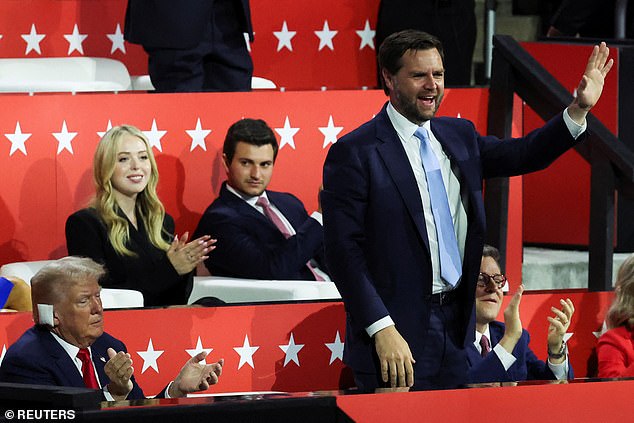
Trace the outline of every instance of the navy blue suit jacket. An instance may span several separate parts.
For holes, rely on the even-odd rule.
[[[130,42],[152,47],[181,49],[194,47],[203,39],[204,31],[212,17],[213,1],[209,0],[128,0],[125,21],[125,39]],[[252,41],[253,36],[249,4],[249,0],[233,0],[238,11],[238,30],[242,33],[248,33]],[[216,20],[222,17],[217,15]]]
[[[0,382],[76,387],[85,387],[82,376],[63,347],[55,339],[47,328],[40,326],[34,326],[28,330],[13,344],[8,349],[0,367]],[[92,358],[102,387],[110,382],[104,371],[104,367],[108,359],[107,349],[111,347],[116,351],[128,351],[123,343],[105,332],[91,346]],[[127,399],[142,399],[146,397],[132,375],[133,388]]]
[[[473,343],[467,346],[467,356],[469,368],[468,379],[470,383],[500,382],[534,380],[555,380],[555,377],[545,361],[539,360],[529,347],[530,334],[524,329],[521,337],[513,350],[512,355],[516,358],[516,362],[506,371],[496,354],[492,352],[483,358]],[[504,334],[505,327],[503,323],[495,321],[489,324],[491,348],[499,343]],[[568,379],[574,379],[573,370],[569,363]]]
[[[432,288],[432,268],[422,203],[414,175],[399,137],[391,123],[384,107],[373,119],[342,138],[330,148],[324,167],[324,190],[321,194],[324,224],[326,258],[330,273],[343,298],[347,313],[347,326],[344,360],[353,370],[368,373],[377,372],[374,345],[364,329],[389,314],[395,322],[397,329],[408,343],[416,362],[414,370],[423,365],[424,338],[430,317],[428,297]],[[494,137],[480,136],[470,121],[444,117],[431,119],[431,129],[451,161],[454,171],[459,177],[462,198],[468,221],[461,282],[457,288],[457,300],[462,313],[454,322],[461,338],[468,344],[473,342],[475,328],[473,308],[477,275],[479,271],[485,234],[485,214],[482,193],[482,178],[519,175],[544,168],[575,144],[560,113],[543,127],[516,141],[502,141]]]
[[[228,190],[224,182],[221,188],[219,196],[205,211],[198,224],[194,237],[207,234],[217,239],[217,249],[210,253],[205,265],[212,275],[258,279],[314,280],[314,276],[305,264],[310,260],[316,259],[321,269],[325,270],[323,263],[323,229],[320,223],[308,215],[301,201],[291,194],[271,191],[266,191],[269,201],[279,209],[296,231],[296,235],[286,239],[276,226],[265,216],[243,200]]]

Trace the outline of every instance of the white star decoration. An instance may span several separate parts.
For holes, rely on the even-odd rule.
[[[100,139],[101,138],[105,135],[105,133],[111,129],[112,129],[112,125],[111,120],[108,120],[106,131],[100,132],[99,130],[97,133]]]
[[[10,151],[9,155],[11,156],[14,152],[18,150],[22,151],[25,156],[27,155],[26,147],[25,146],[25,142],[29,139],[32,134],[30,133],[23,133],[20,126],[19,121],[17,121],[15,131],[13,134],[3,134],[8,138],[12,145]]]
[[[195,348],[193,349],[186,349],[185,351],[192,357],[196,356],[199,353],[205,351],[208,355],[212,350],[213,352],[213,348],[203,348],[202,343],[200,336],[199,335]],[[206,359],[202,361],[203,364],[207,364]]]
[[[126,52],[124,42],[124,37],[121,31],[120,25],[121,24],[117,23],[115,33],[111,34],[106,34],[108,38],[112,42],[111,55],[117,50],[121,50],[120,51],[125,54]]]
[[[274,31],[273,33],[278,40],[277,52],[279,52],[282,48],[286,47],[289,51],[293,51],[291,40],[296,35],[296,31],[289,31],[287,26],[287,22],[284,20],[281,31]]]
[[[575,334],[573,333],[567,333],[569,332],[565,333],[563,337],[563,341],[567,343],[570,338]]]
[[[137,351],[137,353],[144,361],[141,373],[144,373],[147,369],[151,367],[159,374],[159,370],[157,360],[164,352],[163,350],[154,350],[154,346],[150,337],[148,344],[147,351]]]
[[[248,335],[245,335],[244,343],[242,347],[234,347],[233,349],[239,354],[240,358],[238,370],[245,364],[249,364],[254,370],[253,356],[255,352],[259,349],[259,346],[250,346],[249,342]]]
[[[329,365],[333,363],[336,359],[343,360],[343,356],[344,344],[341,340],[339,331],[337,330],[335,340],[331,343],[325,343],[325,345],[331,352],[330,360]]]
[[[356,34],[361,38],[359,50],[362,50],[366,46],[374,50],[375,48],[374,39],[376,32],[375,30],[371,30],[369,20],[366,19],[365,26],[362,30],[356,30]]]
[[[291,361],[295,362],[299,367],[300,365],[298,355],[299,351],[304,347],[304,344],[295,344],[293,333],[291,331],[289,342],[287,345],[279,345],[279,348],[285,353],[285,357],[283,367],[285,367]]]
[[[604,319],[602,326],[600,330],[595,332],[594,331],[592,332],[593,334],[597,339],[608,330],[606,321]]]
[[[338,32],[339,31],[334,31],[330,30],[327,19],[326,21],[325,19],[323,29],[320,31],[314,31],[315,35],[320,39],[318,50],[320,51],[327,46],[330,50],[334,50],[333,39]]]
[[[211,130],[206,130],[202,129],[200,118],[198,118],[196,126],[194,130],[186,130],[187,133],[192,139],[190,150],[190,152],[194,150],[197,146],[206,151],[205,137],[211,133]]]
[[[62,127],[61,132],[57,133],[51,133],[56,138],[58,142],[58,147],[57,152],[58,156],[64,149],[68,150],[72,154],[74,154],[71,143],[76,136],[78,132],[68,132],[67,127],[65,120],[64,119]]]
[[[328,121],[328,127],[319,127],[320,132],[324,135],[324,139],[322,148],[326,148],[329,144],[333,144],[337,141],[337,137],[339,133],[343,130],[343,127],[338,127],[334,126],[333,118],[331,114]]]
[[[153,119],[151,129],[148,131],[143,131],[144,135],[147,137],[149,142],[150,142],[150,146],[155,148],[159,151],[162,152],[161,138],[168,132],[164,130],[158,130],[155,118]]]
[[[86,39],[88,35],[82,34],[79,33],[77,24],[75,24],[73,30],[72,34],[65,34],[64,37],[69,43],[69,47],[67,55],[70,55],[73,51],[77,50],[80,54],[84,54],[82,43]]]
[[[33,50],[37,52],[37,53],[41,55],[40,42],[44,39],[46,35],[42,34],[38,34],[35,27],[35,24],[32,24],[29,34],[21,34],[21,36],[27,43],[26,49],[25,51],[25,55],[28,55],[29,52]]]
[[[301,128],[291,128],[289,118],[290,117],[286,116],[284,126],[281,128],[275,128],[275,131],[279,134],[281,138],[279,147],[280,151],[285,145],[289,145],[291,148],[295,149],[294,136],[299,130]]]
[[[0,366],[2,362],[6,353],[6,344],[3,344],[2,353],[1,351],[0,358]]]

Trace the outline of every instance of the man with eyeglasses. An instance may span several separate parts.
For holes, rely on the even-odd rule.
[[[574,378],[573,371],[569,363],[567,349],[564,339],[574,311],[574,306],[570,299],[560,300],[561,309],[552,308],[553,316],[548,317],[549,324],[547,341],[548,355],[547,362],[539,360],[529,347],[530,338],[528,332],[522,328],[519,313],[519,306],[524,288],[521,284],[504,312],[504,323],[495,320],[502,305],[503,291],[507,281],[499,266],[499,251],[494,247],[485,244],[476,289],[476,332],[474,344],[467,346],[467,356],[469,368],[468,378],[470,383],[503,382],[529,380],[561,380]]]

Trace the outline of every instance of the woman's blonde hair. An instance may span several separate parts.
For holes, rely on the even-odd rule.
[[[126,246],[130,238],[128,226],[126,219],[120,216],[117,211],[119,207],[116,202],[111,181],[118,158],[117,154],[123,136],[130,135],[140,139],[146,147],[151,168],[147,186],[136,198],[135,211],[139,216],[151,242],[154,246],[165,251],[169,248],[169,244],[163,237],[163,222],[165,214],[165,210],[157,195],[158,173],[156,162],[149,142],[143,133],[136,127],[129,125],[122,125],[114,127],[105,133],[99,143],[95,152],[93,163],[93,173],[96,189],[96,193],[93,205],[101,219],[105,222],[108,230],[108,238],[115,251],[120,255],[131,256],[138,255]]]
[[[623,262],[618,271],[615,287],[616,296],[608,311],[606,319],[609,328],[614,328],[620,326],[627,326],[630,330],[634,329],[634,253]]]

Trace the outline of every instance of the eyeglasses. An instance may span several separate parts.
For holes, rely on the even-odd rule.
[[[498,289],[502,289],[505,285],[507,281],[506,275],[502,274],[498,274],[490,275],[486,273],[480,272],[478,278],[477,282],[477,286],[485,288],[487,287],[490,281],[493,281]]]

